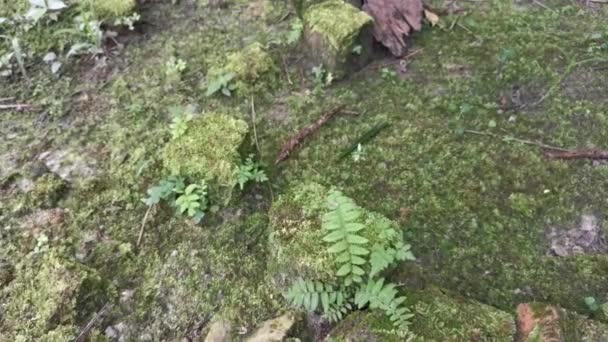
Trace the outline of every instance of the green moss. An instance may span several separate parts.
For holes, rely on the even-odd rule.
[[[207,76],[207,85],[223,75],[230,74],[235,75],[230,84],[232,84],[238,95],[245,96],[263,91],[268,91],[276,88],[278,83],[278,69],[273,59],[261,43],[256,42],[247,46],[240,51],[232,53],[221,60],[222,64],[211,68]]]
[[[201,117],[189,122],[187,130],[185,134],[169,142],[164,149],[163,158],[163,164],[170,174],[186,176],[194,182],[198,180],[205,180],[210,187],[211,196],[215,196],[221,203],[225,203],[229,200],[232,189],[236,184],[235,174],[240,160],[239,149],[243,142],[248,130],[247,124],[241,120],[234,119],[224,114],[206,114]]]
[[[20,265],[15,280],[3,290],[9,299],[6,309],[6,318],[0,327],[0,331],[12,340],[19,341],[29,341],[42,339],[57,340],[73,339],[78,330],[76,326],[87,313],[95,312],[103,301],[104,283],[93,270],[55,255],[54,251],[49,251],[40,261],[32,263],[27,260]]]
[[[446,291],[434,288],[409,293],[407,303],[412,306],[412,310],[415,314],[407,333],[400,333],[395,331],[389,319],[380,313],[353,312],[330,333],[330,341],[403,341],[407,334],[407,340],[420,341],[512,341],[515,334],[515,322],[513,316],[497,309],[474,301],[467,300],[457,295],[449,295]]]
[[[27,194],[26,205],[29,209],[38,208],[51,208],[56,206],[58,201],[64,196],[68,188],[68,184],[59,176],[53,173],[47,173],[38,178],[35,183],[34,188]]]
[[[344,77],[348,72],[364,65],[368,61],[372,46],[371,27],[373,20],[368,14],[341,0],[331,0],[314,5],[307,9],[303,17],[304,25],[304,36],[308,46],[308,53],[314,62],[321,65],[336,78]],[[354,53],[356,47],[361,51]]]
[[[270,246],[269,273],[275,285],[282,289],[290,286],[293,281],[299,278],[332,282],[335,278],[336,267],[333,256],[327,251],[328,245],[321,239],[328,233],[321,227],[322,216],[326,212],[328,189],[317,183],[309,182],[294,185],[289,191],[274,202],[270,211]],[[362,209],[363,213],[362,221],[366,227],[359,233],[369,240],[369,246],[376,244],[386,246],[391,242],[380,234],[388,226],[392,227],[396,232],[401,232],[396,223],[379,214]]]
[[[115,19],[126,16],[132,13],[135,9],[137,5],[136,0],[81,0],[91,7],[96,15],[102,18],[106,18]]]
[[[306,12],[304,16],[304,21],[307,29],[322,36],[322,38],[328,41],[333,49],[338,53],[342,53],[346,50],[350,51],[354,45],[362,29],[371,24],[373,20],[368,14],[341,0],[329,0],[310,7]]]

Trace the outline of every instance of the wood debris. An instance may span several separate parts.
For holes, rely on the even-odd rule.
[[[295,149],[308,137],[313,134],[317,131],[334,116],[345,109],[345,105],[341,105],[324,114],[318,119],[313,123],[305,127],[299,131],[294,135],[286,142],[282,146],[279,154],[275,162],[277,164],[282,161],[286,160]]]
[[[407,51],[407,37],[414,31],[420,31],[422,25],[423,11],[423,5],[421,0],[366,0],[363,5],[363,10],[371,16],[374,20],[373,34],[375,39],[387,47],[394,56],[399,57],[404,56]]]

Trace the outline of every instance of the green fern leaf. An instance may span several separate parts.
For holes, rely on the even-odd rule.
[[[369,250],[364,247],[369,241],[357,233],[366,227],[357,221],[361,215],[361,209],[355,205],[353,201],[338,191],[332,190],[329,194],[327,200],[330,209],[323,217],[323,227],[328,233],[323,238],[324,241],[332,244],[327,250],[333,254],[339,254],[335,259],[336,263],[340,265],[336,274],[339,277],[344,277],[344,283],[347,287],[354,282],[362,282],[362,277],[365,273],[362,267],[368,262],[360,256],[369,254]]]

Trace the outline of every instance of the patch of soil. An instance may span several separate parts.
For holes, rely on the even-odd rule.
[[[570,229],[566,230],[555,227],[550,228],[546,236],[550,244],[549,254],[562,257],[580,254],[603,254],[608,252],[608,245],[606,239],[605,233],[602,228],[602,224],[596,216],[591,214],[586,214],[581,216],[578,226]]]

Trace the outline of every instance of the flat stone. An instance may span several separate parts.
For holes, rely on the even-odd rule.
[[[252,335],[245,340],[247,342],[266,342],[283,341],[283,339],[287,337],[288,334],[296,322],[295,316],[289,313],[288,313],[281,316],[267,321],[263,323],[261,327],[256,330]]]
[[[206,337],[205,338],[204,342],[227,342],[231,341],[231,335],[232,327],[230,322],[223,320],[217,320],[212,323]]]

